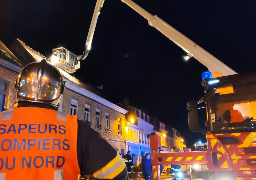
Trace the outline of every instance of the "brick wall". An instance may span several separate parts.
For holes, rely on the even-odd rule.
[[[90,121],[91,127],[100,133],[102,137],[106,139],[113,147],[114,148],[118,150],[118,152],[121,152],[121,149],[125,149],[125,121],[125,115],[122,114],[97,102],[93,100],[79,94],[73,91],[66,88],[65,89],[63,95],[62,113],[63,112],[67,114],[70,114],[71,110],[71,99],[74,99],[78,101],[78,108],[77,115],[79,120],[84,120],[85,112],[85,104],[90,105]],[[101,130],[96,129],[96,109],[99,109],[101,113],[100,114],[101,123],[102,127]],[[109,113],[110,117],[110,126],[111,132],[106,131],[106,113]],[[121,117],[122,121],[122,135],[118,135],[118,124],[120,120]]]
[[[79,120],[84,120],[85,110],[85,104],[90,105],[90,113],[91,127],[100,133],[102,137],[106,139],[114,148],[121,152],[121,148],[125,150],[125,125],[126,127],[125,120],[125,115],[122,114],[97,102],[92,100],[66,88],[64,91],[63,98],[62,112],[67,113],[65,114],[70,114],[71,103],[71,99],[74,99],[78,101],[78,110],[77,115]],[[16,78],[19,74],[7,68],[0,66],[0,78],[9,82],[9,96],[8,97],[9,107],[7,107],[8,102],[6,105],[7,109],[12,108],[16,102],[15,83]],[[96,109],[99,109],[101,112],[101,121],[102,129],[98,130],[95,128],[96,124]],[[109,113],[110,117],[110,126],[111,132],[106,131],[106,113]],[[118,124],[121,117],[122,121],[122,134],[118,134]]]

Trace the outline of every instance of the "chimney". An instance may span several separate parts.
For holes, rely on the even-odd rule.
[[[103,84],[100,85],[102,86],[96,86],[98,89],[103,90]]]
[[[123,105],[125,109],[127,109],[129,105],[129,98],[127,97],[123,99]]]

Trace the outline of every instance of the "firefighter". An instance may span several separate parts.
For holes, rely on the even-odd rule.
[[[16,109],[0,112],[0,179],[9,180],[17,179],[22,180],[77,180],[79,175],[83,175],[92,174],[94,178],[101,179],[105,179],[126,180],[127,173],[125,165],[117,151],[105,141],[97,132],[92,129],[85,122],[77,120],[77,116],[64,114],[57,111],[57,103],[63,92],[64,85],[62,76],[58,70],[44,60],[40,62],[32,63],[23,68],[16,81],[16,88],[18,105]]]
[[[128,172],[132,172],[131,171],[133,165],[132,158],[130,151],[127,151],[127,154],[123,156],[125,157],[123,157],[124,161],[122,162],[125,162],[127,169]]]

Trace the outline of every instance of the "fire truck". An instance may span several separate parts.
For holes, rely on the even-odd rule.
[[[188,102],[187,107],[189,111],[188,115],[189,125],[189,129],[192,131],[203,131],[199,124],[200,124],[200,117],[199,109],[205,108],[207,116],[205,123],[206,127],[206,135],[208,147],[206,152],[207,166],[209,169],[217,174],[229,174],[228,176],[240,179],[248,179],[256,178],[256,134],[255,130],[256,126],[256,98],[255,94],[256,86],[256,73],[247,73],[238,75],[226,76],[214,78],[208,77],[202,81],[204,88],[205,94],[197,100],[192,100]]]
[[[131,0],[121,0],[146,19],[150,26],[154,27],[181,48],[187,53],[187,59],[193,57],[208,68],[208,72],[203,73],[202,83],[205,94],[197,100],[192,100],[187,103],[187,107],[189,111],[188,116],[188,123],[190,131],[206,133],[207,143],[207,151],[192,151],[186,148],[184,152],[166,153],[158,153],[161,146],[161,140],[159,136],[155,135],[150,136],[150,145],[152,152],[151,158],[152,162],[152,178],[155,180],[160,180],[160,165],[175,164],[182,164],[186,165],[187,178],[190,178],[191,169],[191,165],[196,164],[207,164],[208,169],[211,171],[210,178],[217,180],[247,180],[256,179],[256,92],[256,73],[251,73],[239,75],[234,71],[215,57],[175,29],[156,15],[152,15]],[[99,14],[105,0],[97,0],[90,28],[85,45],[85,49],[83,55],[78,57],[78,61],[86,58],[90,50],[93,36]],[[206,113],[206,119],[201,119],[199,111],[203,109]],[[200,121],[205,121],[205,128],[200,127]],[[68,63],[74,66],[76,64]]]
[[[203,73],[202,83],[205,94],[197,100],[192,100],[187,103],[187,107],[189,111],[188,116],[188,123],[190,131],[206,133],[207,143],[207,151],[192,151],[186,148],[184,152],[170,153],[158,153],[161,146],[161,140],[159,136],[153,134],[150,138],[150,145],[152,152],[151,158],[152,160],[152,178],[156,180],[160,179],[159,169],[160,165],[173,164],[186,164],[187,178],[191,178],[191,165],[196,164],[206,164],[211,173],[209,178],[217,180],[232,180],[230,179],[243,180],[256,179],[256,93],[256,73],[251,73],[240,75],[195,43],[157,16],[149,13],[131,0],[121,0],[146,19],[151,27],[155,28],[181,48],[187,53],[187,59],[193,57],[208,68],[208,72]],[[96,6],[91,24],[91,27],[95,29],[96,23],[100,8],[103,4],[104,0],[98,0]],[[201,119],[199,111],[202,109],[206,112],[206,119]],[[200,121],[205,121],[205,128],[200,127]],[[88,37],[94,33],[89,33]]]

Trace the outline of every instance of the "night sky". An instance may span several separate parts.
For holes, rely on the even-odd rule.
[[[155,29],[149,26],[146,20],[120,0],[105,0],[97,25],[91,51],[85,61],[81,62],[81,69],[75,73],[86,81],[96,85],[103,84],[105,92],[111,96],[115,102],[121,102],[124,97],[130,97],[130,105],[140,108],[145,108],[149,114],[157,117],[168,125],[179,130],[189,145],[199,140],[204,141],[205,135],[188,132],[186,103],[191,99],[196,99],[203,95],[203,89],[201,85],[201,73],[208,69],[192,58],[187,62],[182,59],[186,53],[176,45]],[[254,71],[256,64],[256,57],[255,53],[256,47],[256,1],[250,0],[245,1],[239,0],[156,0],[133,0],[152,14],[157,15],[238,73],[242,73]],[[78,55],[82,54],[96,0],[74,0],[3,0],[0,4],[0,40],[8,46],[17,38],[18,38],[37,51],[48,57],[51,55],[51,50],[64,43],[66,48]]]

